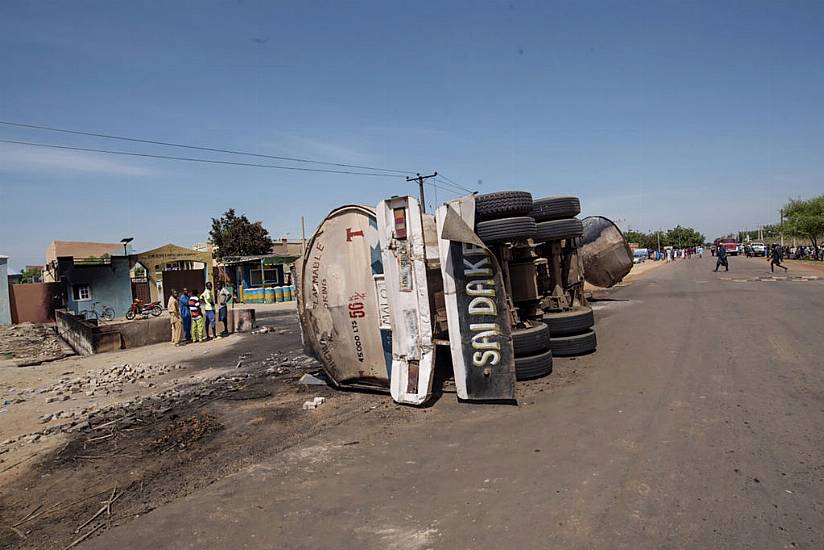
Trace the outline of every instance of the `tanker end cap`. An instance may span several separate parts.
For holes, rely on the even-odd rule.
[[[582,219],[583,231],[581,239],[580,250],[584,267],[584,279],[592,285],[604,288],[609,288],[620,282],[630,271],[633,265],[632,252],[623,234],[614,222],[602,216],[593,216]]]

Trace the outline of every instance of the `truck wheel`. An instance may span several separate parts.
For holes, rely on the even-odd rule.
[[[521,357],[515,357],[516,380],[524,380],[541,377],[552,373],[552,351],[546,351],[536,355]]]
[[[555,356],[572,356],[585,354],[594,351],[597,346],[596,334],[594,330],[589,330],[581,334],[567,336],[553,337],[550,340],[550,346],[552,351]]]
[[[574,217],[570,219],[565,219],[546,221],[538,223],[536,229],[535,240],[539,242],[555,241],[565,239],[582,236],[583,230],[582,221]]]
[[[548,325],[551,336],[564,336],[578,334],[582,333],[590,329],[594,324],[594,316],[591,308],[587,307],[561,312],[549,312],[544,314],[544,322]]]
[[[526,356],[545,351],[549,349],[550,333],[549,327],[545,323],[541,323],[534,327],[514,330],[512,333],[513,346],[515,357]]]
[[[534,237],[536,230],[536,225],[534,220],[530,217],[512,217],[478,222],[476,225],[476,232],[482,241],[489,243],[506,241],[521,240]]]
[[[530,193],[521,191],[503,191],[477,195],[475,198],[475,217],[476,221],[480,221],[519,216],[528,216],[532,210],[533,206],[533,201]]]
[[[562,219],[576,217],[580,212],[580,202],[578,197],[569,197],[548,197],[534,200],[533,205],[532,216],[537,222]]]

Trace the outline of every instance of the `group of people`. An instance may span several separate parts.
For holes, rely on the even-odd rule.
[[[789,269],[781,263],[785,254],[784,248],[779,244],[774,244],[767,246],[765,255],[770,263],[770,269],[773,273],[775,266],[782,268],[785,272]],[[724,246],[719,246],[716,252],[717,261],[714,271],[717,272],[720,267],[724,267],[725,271],[729,271],[728,254]]]
[[[690,259],[695,256],[703,259],[704,247],[690,247],[681,249],[669,248],[665,249],[664,253],[666,262],[674,261],[679,258],[684,259]]]
[[[196,288],[190,292],[186,287],[179,294],[177,289],[172,289],[167,308],[171,322],[171,340],[174,345],[179,346],[189,342],[196,343],[228,335],[228,308],[234,298],[231,284],[218,283],[217,295],[213,291],[212,282],[207,282],[205,290],[200,294]],[[222,331],[219,336],[216,331],[216,321],[222,322]],[[217,309],[217,320],[214,315]]]

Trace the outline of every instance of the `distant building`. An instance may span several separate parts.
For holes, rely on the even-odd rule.
[[[60,241],[56,240],[49,245],[46,252],[46,265],[43,270],[43,282],[60,282],[55,277],[54,270],[58,257],[70,257],[85,260],[104,259],[114,255],[124,256],[124,245],[120,243],[85,242],[79,241]],[[126,254],[131,254],[133,251],[129,244],[125,250]]]
[[[11,325],[11,313],[9,292],[8,271],[8,257],[6,256],[0,255],[0,325]]]
[[[131,251],[131,247],[124,248],[123,243],[109,243],[66,241],[53,241],[46,250],[46,265],[44,271],[44,282],[63,282],[65,306],[74,313],[93,308],[97,301],[98,308],[107,307],[114,309],[116,316],[124,316],[132,304],[132,289],[130,275],[130,261],[128,255]]]

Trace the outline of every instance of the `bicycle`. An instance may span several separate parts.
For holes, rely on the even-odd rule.
[[[115,317],[115,312],[113,308],[105,306],[98,310],[97,306],[102,303],[93,301],[91,309],[82,310],[79,314],[88,320],[92,318],[96,320],[102,319],[106,321],[112,321]]]

